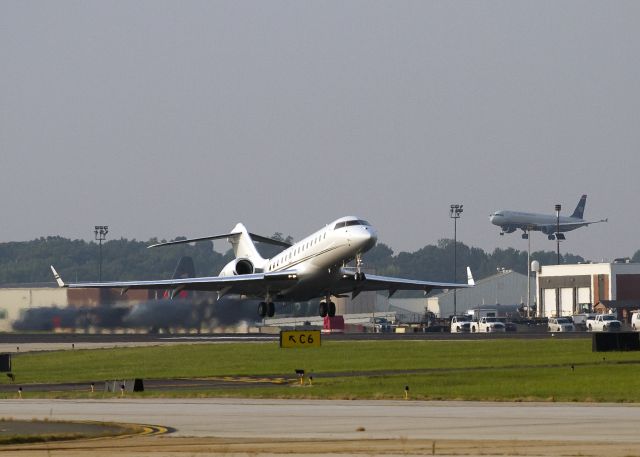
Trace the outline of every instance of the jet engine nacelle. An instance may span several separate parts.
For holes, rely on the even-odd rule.
[[[516,227],[508,226],[503,226],[505,227],[501,227],[503,232],[506,233],[513,233],[516,229]]]
[[[226,265],[221,271],[220,276],[231,276],[251,274],[255,272],[254,264],[248,259],[244,258],[239,258],[233,260]]]
[[[543,226],[541,230],[542,232],[543,233],[547,235],[551,235],[556,233],[556,226]]]

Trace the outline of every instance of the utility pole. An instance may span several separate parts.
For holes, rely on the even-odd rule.
[[[454,221],[454,283],[458,282],[457,281],[457,219],[459,219],[461,214],[463,211],[463,204],[451,204],[450,207],[450,216]],[[454,315],[457,315],[457,296],[456,289],[454,289]]]
[[[557,222],[556,232],[557,250],[557,264],[560,265],[560,215],[561,205],[556,203],[555,207]]]
[[[527,230],[528,249],[527,254],[527,318],[530,318],[530,312],[531,280],[531,258],[530,260],[531,254],[531,231],[529,227]]]

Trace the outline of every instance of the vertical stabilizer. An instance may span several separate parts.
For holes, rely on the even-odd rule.
[[[570,216],[573,218],[583,219],[584,212],[586,203],[587,195],[582,195],[582,196],[579,202],[572,215]]]
[[[242,223],[238,223],[232,231],[233,235],[229,237],[229,240],[232,245],[235,257],[238,258],[247,258],[253,263],[254,267],[262,269],[266,263],[266,260],[259,254],[251,237],[246,228]]]

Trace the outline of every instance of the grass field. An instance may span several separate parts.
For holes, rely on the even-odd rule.
[[[313,386],[245,387],[241,389],[196,391],[147,392],[135,395],[148,396],[230,396],[296,398],[383,398],[398,399],[404,397],[404,387],[409,385],[409,398],[417,399],[588,401],[637,402],[640,388],[640,353],[627,352],[607,353],[591,353],[591,340],[495,340],[481,341],[404,341],[326,342],[319,348],[295,349],[280,349],[276,343],[243,343],[184,345],[21,354],[12,360],[18,383],[100,381],[109,379],[152,378],[180,378],[234,376],[263,376],[284,375],[295,379],[294,369],[301,368],[314,374]],[[88,393],[61,393],[54,396],[88,396]]]

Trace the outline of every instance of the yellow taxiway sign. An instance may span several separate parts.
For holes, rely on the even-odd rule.
[[[320,330],[284,330],[280,332],[280,347],[283,348],[308,347],[320,347],[321,343],[321,334]]]

